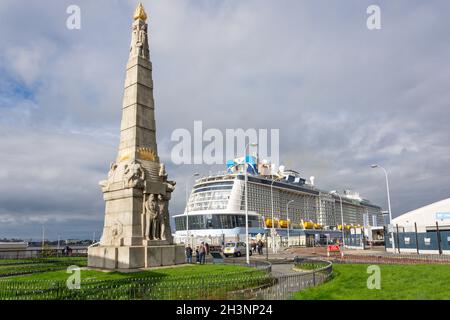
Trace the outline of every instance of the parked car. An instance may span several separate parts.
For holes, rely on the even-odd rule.
[[[246,244],[243,242],[228,242],[226,244],[223,252],[225,257],[230,257],[228,256],[232,255],[236,257],[245,256],[246,254]],[[250,257],[252,254],[251,248],[249,252]]]

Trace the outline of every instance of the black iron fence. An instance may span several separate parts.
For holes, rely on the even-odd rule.
[[[253,270],[219,274],[210,274],[174,277],[175,276],[138,278],[129,278],[117,280],[89,281],[82,281],[78,287],[69,285],[64,281],[36,280],[26,281],[0,280],[0,300],[131,300],[135,299],[170,300],[182,300],[227,299],[230,291],[253,287],[259,287],[269,283],[271,279],[270,274],[258,269]]]
[[[271,300],[285,300],[292,299],[294,294],[300,291],[322,284],[331,278],[333,270],[331,262],[322,260],[303,258],[305,259],[296,258],[292,260],[287,260],[277,263],[291,265],[293,269],[297,266],[297,271],[294,271],[287,274],[277,275],[272,275],[271,281],[259,287],[234,291],[227,296],[232,299],[248,299]],[[306,268],[303,270],[298,270],[298,269]]]
[[[0,250],[0,259],[36,259],[50,257],[77,256],[76,257],[87,257],[87,248],[72,248],[69,252],[65,252],[64,249],[49,249],[45,248],[43,249],[35,249],[13,250]]]
[[[126,278],[109,280],[85,280],[80,282],[78,287],[77,282],[57,280],[14,280],[15,277],[0,279],[0,300],[129,300],[138,299],[167,300],[240,299],[290,299],[294,293],[320,284],[326,281],[332,275],[332,266],[330,262],[310,259],[296,259],[284,262],[293,266],[297,265],[308,270],[282,275],[274,275],[271,263],[264,261],[251,261],[250,265],[239,259],[225,259],[224,264],[247,266],[252,267],[246,270],[219,273],[209,273],[186,276],[162,276],[156,277],[132,276]],[[51,259],[41,259],[41,263],[33,263],[23,267],[34,267],[26,273],[60,270],[75,263],[74,258],[68,259],[51,264]],[[22,274],[19,263],[12,266],[14,275]],[[0,270],[8,267],[8,262],[2,265],[0,262]]]

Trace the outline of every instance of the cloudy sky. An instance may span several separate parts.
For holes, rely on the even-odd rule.
[[[185,186],[193,172],[207,173],[219,169],[205,165],[175,165],[170,162],[170,152],[175,143],[170,141],[170,134],[179,127],[192,131],[194,121],[202,119],[204,128],[280,129],[280,160],[289,167],[297,169],[306,177],[315,175],[317,185],[325,189],[353,188],[373,202],[387,207],[383,172],[368,168],[371,163],[380,163],[390,171],[393,216],[450,196],[450,89],[450,26],[448,1],[282,0],[145,0],[144,4],[149,15],[159,152],[172,179],[178,182],[171,206],[171,214],[183,212],[185,200]],[[44,224],[49,238],[91,237],[102,230],[104,205],[98,181],[105,178],[118,144],[125,65],[128,57],[131,19],[137,1],[114,0],[78,1],[34,1],[0,0],[0,237],[38,238]],[[369,31],[366,25],[367,7],[372,4],[380,5],[382,30]],[[66,29],[67,7],[73,3],[81,8],[81,30]]]

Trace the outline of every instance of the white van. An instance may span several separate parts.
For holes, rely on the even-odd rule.
[[[246,243],[244,242],[228,242],[226,244],[223,252],[225,257],[232,255],[236,257],[245,256],[246,254]],[[252,254],[251,247],[249,250],[249,255],[251,256]]]

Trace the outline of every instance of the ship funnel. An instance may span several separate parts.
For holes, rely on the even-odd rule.
[[[313,187],[314,185],[315,177],[313,176],[311,176],[310,179],[310,183]]]

